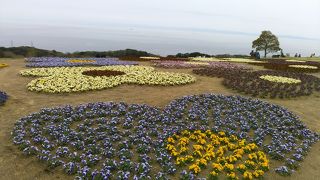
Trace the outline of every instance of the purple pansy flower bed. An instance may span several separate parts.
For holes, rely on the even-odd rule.
[[[138,63],[136,62],[122,61],[117,58],[73,58],[53,57],[30,57],[32,58],[27,58],[26,61],[27,62],[26,67],[66,67],[87,66],[101,66],[120,65],[138,65]]]
[[[102,102],[86,104],[73,107],[69,105],[55,108],[46,108],[22,118],[16,122],[12,133],[13,141],[24,154],[37,156],[41,161],[46,162],[50,168],[62,167],[65,172],[80,179],[168,179],[184,177],[189,169],[177,167],[166,149],[166,138],[182,130],[211,130],[215,132],[221,131],[255,143],[268,154],[271,159],[282,162],[280,167],[276,167],[275,171],[282,175],[287,175],[292,173],[307,154],[312,144],[319,140],[319,135],[308,129],[294,114],[282,107],[258,100],[245,98],[238,96],[227,96],[211,94],[204,94],[200,95],[187,96],[174,100],[163,109],[145,105],[108,102]],[[188,177],[197,177],[192,172]]]

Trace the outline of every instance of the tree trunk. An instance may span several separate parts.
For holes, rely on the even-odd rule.
[[[267,53],[267,49],[265,49],[264,52],[264,58],[266,58]]]

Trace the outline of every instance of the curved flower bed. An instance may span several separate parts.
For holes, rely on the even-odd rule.
[[[4,63],[0,63],[0,68],[6,67],[10,65]]]
[[[233,69],[216,68],[208,67],[209,68],[196,69],[192,71],[199,75],[209,76],[221,78],[224,78],[223,83],[226,87],[255,96],[266,98],[287,98],[310,95],[315,91],[320,91],[320,79],[314,76],[300,73],[287,72],[275,71],[249,71],[237,68]]]
[[[6,101],[8,98],[7,94],[4,92],[0,91],[0,105],[3,105]]]
[[[95,60],[78,59],[69,59],[71,60],[67,60],[67,62],[72,63],[94,63],[97,61]]]
[[[121,65],[136,65],[139,63],[126,61],[121,61],[117,58],[70,58],[50,57],[34,57],[26,59],[27,65],[26,63],[26,67],[68,67],[89,66],[102,66]]]
[[[314,76],[298,73],[283,72],[273,71],[258,71],[254,72],[250,72],[230,74],[226,76],[223,82],[224,85],[235,90],[249,94],[254,96],[276,98],[289,98],[294,97],[311,95],[315,91],[320,91],[320,79]],[[273,77],[266,80],[261,78],[262,77]],[[283,83],[284,78],[287,83]],[[281,80],[278,79],[282,76]],[[278,78],[274,78],[275,75]]]
[[[278,83],[291,84],[301,83],[301,80],[292,78],[285,77],[279,76],[278,76],[265,75],[261,76],[258,78],[272,82]]]
[[[313,73],[320,72],[320,64],[319,62],[307,61],[300,62],[298,61],[280,60],[269,60],[264,63],[259,63],[253,62],[248,64],[250,64],[262,66],[265,68],[270,69],[282,71],[297,72]]]
[[[84,75],[96,77],[99,76],[114,76],[125,75],[125,73],[120,71],[104,70],[90,70],[88,71],[83,71],[82,74]]]
[[[289,67],[294,68],[298,68],[311,69],[318,69],[318,67],[317,66],[303,65],[289,65]]]
[[[210,63],[206,62],[196,62],[180,61],[168,61],[161,60],[157,61],[152,61],[152,62],[155,67],[164,68],[172,68],[176,69],[183,68],[191,68],[204,67],[210,65]]]
[[[226,62],[243,63],[264,63],[263,61],[259,61],[251,59],[241,58],[217,58],[213,57],[209,58],[199,57],[194,57],[196,58],[191,58],[191,60],[196,61],[214,62]]]
[[[263,101],[244,98],[237,96],[226,96],[210,94],[187,96],[174,100],[162,110],[144,105],[120,103],[92,103],[74,107],[68,106],[53,108],[47,108],[20,119],[16,123],[12,133],[13,141],[24,154],[35,156],[42,161],[46,162],[50,168],[61,167],[66,173],[85,179],[195,179],[199,177],[211,178],[224,174],[234,179],[240,175],[245,178],[260,176],[268,169],[268,158],[271,158],[270,168],[274,168],[280,164],[276,171],[283,175],[292,173],[307,154],[312,144],[319,140],[319,135],[307,129],[295,115],[280,106],[269,104]],[[194,149],[192,156],[195,161],[189,163],[199,163],[199,169],[196,165],[184,166],[190,160],[183,153],[183,147]],[[212,163],[207,167],[212,169],[210,174],[202,170],[205,161],[200,158],[205,158],[208,164],[211,157]],[[232,162],[239,161],[242,165],[236,163],[232,167]],[[204,145],[212,145],[203,150]],[[174,153],[174,148],[180,152]],[[234,148],[231,154],[227,152]],[[189,151],[184,153],[191,155]]]
[[[153,67],[137,66],[106,66],[104,67],[76,67],[54,68],[39,68],[24,70],[20,72],[21,75],[26,76],[39,76],[41,77],[31,81],[27,86],[30,91],[44,92],[49,93],[54,93],[75,92],[92,90],[96,90],[114,87],[124,83],[132,84],[151,85],[161,85],[165,86],[172,85],[181,85],[191,83],[195,81],[194,77],[190,75],[182,73],[156,72]],[[107,71],[118,71],[123,72],[123,75],[113,76],[90,76],[82,74],[87,71]]]
[[[140,57],[140,59],[153,60],[157,60],[161,58],[159,57]]]
[[[217,62],[206,68],[195,69],[194,68],[193,73],[204,76],[206,76],[219,77],[217,78],[231,76],[234,74],[239,74],[244,73],[252,69],[245,66],[240,65],[231,63],[219,62]]]
[[[229,68],[234,68],[249,69],[248,67],[241,65],[232,63],[222,62],[205,62],[187,61],[151,61],[153,62],[155,67],[166,68],[199,68],[204,67]]]

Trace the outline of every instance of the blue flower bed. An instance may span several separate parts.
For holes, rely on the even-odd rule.
[[[59,166],[63,168],[66,173],[80,178],[99,179],[169,179],[181,176],[185,177],[188,170],[176,166],[173,157],[170,156],[165,147],[167,137],[186,129],[191,130],[211,130],[215,132],[221,131],[255,143],[268,154],[271,159],[282,162],[280,167],[272,166],[281,175],[289,175],[297,168],[308,152],[312,144],[319,140],[319,135],[311,131],[293,114],[284,108],[258,100],[244,98],[239,96],[226,96],[210,94],[187,96],[174,100],[162,110],[154,107],[143,105],[110,102],[106,103],[95,103],[80,105],[75,107],[69,106],[59,107],[50,109],[46,108],[22,118],[16,122],[12,133],[14,142],[24,154],[37,156],[41,161],[47,162],[49,167],[54,168]],[[189,177],[196,176],[191,173]]]
[[[8,98],[7,94],[4,92],[0,91],[0,105],[3,105],[6,101]]]
[[[34,57],[26,59],[27,65],[26,63],[26,67],[66,67],[87,66],[100,66],[119,65],[136,65],[139,63],[126,61],[121,61],[117,58],[71,58],[51,57]],[[79,60],[84,62],[77,62],[79,63],[71,62],[69,61],[72,60]]]

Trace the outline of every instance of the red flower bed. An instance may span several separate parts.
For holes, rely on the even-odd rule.
[[[113,76],[124,75],[125,73],[120,71],[104,70],[91,70],[89,71],[84,71],[82,74],[84,75],[96,77],[99,76]]]

